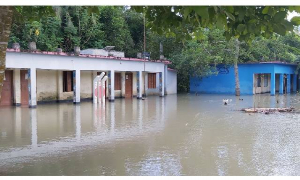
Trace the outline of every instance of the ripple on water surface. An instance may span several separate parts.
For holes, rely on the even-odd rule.
[[[40,105],[35,109],[12,107],[0,108],[0,175],[300,175],[299,165],[300,157],[298,143],[300,139],[299,113],[252,114],[244,113],[239,109],[251,107],[287,107],[292,106],[300,110],[300,96],[294,95],[271,96],[266,94],[253,96],[242,96],[243,102],[234,96],[224,95],[169,95],[163,98],[157,97],[149,97],[145,100],[127,99],[118,99],[113,103],[107,103],[103,106],[96,106],[89,102],[85,102],[75,106],[71,104],[56,104]],[[233,100],[225,107],[222,102],[224,98]]]

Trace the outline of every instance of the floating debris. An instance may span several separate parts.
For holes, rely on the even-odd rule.
[[[288,108],[247,108],[242,110],[245,111],[247,113],[261,113],[268,114],[278,112],[292,112],[296,109],[292,107]]]

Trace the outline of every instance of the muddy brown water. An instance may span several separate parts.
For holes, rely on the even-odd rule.
[[[95,106],[90,102],[84,102],[79,105],[67,104],[48,104],[40,105],[35,109],[16,107],[0,107],[0,175],[300,175],[300,114],[296,113],[254,114],[250,115],[237,110],[249,107],[285,107],[294,106],[296,110],[300,109],[300,95],[293,95],[271,96],[267,94],[255,96],[242,96],[243,102],[234,96],[222,95],[169,95],[163,98],[152,96],[145,100],[129,99],[116,99],[114,103],[107,102],[104,106]],[[228,106],[223,106],[222,98],[232,99]]]

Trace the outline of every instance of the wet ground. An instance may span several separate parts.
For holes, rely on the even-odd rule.
[[[104,106],[95,106],[90,102],[84,102],[79,105],[67,104],[56,104],[40,105],[35,109],[16,107],[0,107],[0,175],[300,175],[300,121],[300,113],[252,114],[237,111],[242,108],[253,107],[285,107],[294,106],[298,111],[300,107],[300,95],[286,95],[272,97],[267,94],[256,96],[242,96],[243,100],[240,100],[234,96],[222,95],[169,95],[164,98],[156,97],[149,97],[145,100],[127,99],[118,99],[113,103],[108,103]],[[222,98],[232,99],[228,106],[223,106]]]

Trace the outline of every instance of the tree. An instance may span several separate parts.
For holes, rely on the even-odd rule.
[[[21,47],[25,48],[27,43],[22,34],[26,30],[25,26],[32,23],[33,20],[41,23],[41,27],[37,39],[38,46],[43,50],[53,50],[59,46],[66,51],[72,51],[74,45],[79,45],[83,48],[90,48],[92,47],[101,48],[108,45],[115,45],[117,50],[125,51],[128,57],[135,57],[136,53],[142,51],[143,39],[143,16],[140,12],[145,12],[148,27],[147,38],[147,51],[152,52],[151,56],[155,58],[159,56],[159,43],[164,43],[164,56],[170,56],[176,52],[180,52],[183,45],[187,46],[192,41],[206,42],[200,39],[206,36],[203,28],[211,29],[216,27],[220,29],[225,37],[229,40],[236,37],[241,42],[249,42],[257,37],[262,36],[268,38],[273,37],[274,33],[282,35],[293,29],[293,25],[300,24],[300,17],[294,17],[290,23],[285,18],[288,12],[294,10],[299,12],[299,7],[293,6],[278,6],[274,7],[266,6],[252,6],[248,7],[236,6],[159,6],[133,7],[137,12],[119,7],[61,7],[39,6],[26,6],[24,7],[1,7],[1,28],[0,77],[0,95],[4,74],[6,49],[9,35],[12,30],[10,43],[18,41],[21,41]],[[276,55],[276,58],[285,59],[290,58],[297,59],[297,56],[289,51],[297,52],[297,48],[292,48],[288,51],[284,51],[284,46],[278,46],[271,41],[263,41],[270,47],[266,48],[270,51],[265,53],[249,46],[241,44],[239,51],[239,61],[241,56],[247,57],[248,55],[256,58],[259,53],[264,57],[270,57],[271,54]],[[250,53],[243,48],[253,49],[257,54]],[[224,57],[228,56],[228,53],[224,53]],[[12,19],[15,23],[11,26]],[[56,29],[60,24],[60,30]],[[182,40],[181,44],[176,40]],[[53,17],[48,17],[49,13]],[[288,42],[292,43],[291,38]],[[167,38],[162,36],[166,34]],[[177,49],[171,49],[176,46]]]
[[[211,28],[215,25],[220,29],[224,29],[224,35],[228,41],[233,37],[239,38],[236,41],[236,61],[234,62],[236,89],[236,95],[239,96],[239,84],[238,73],[237,58],[239,55],[239,41],[244,41],[248,42],[253,40],[256,36],[261,36],[269,38],[274,33],[285,35],[287,31],[292,31],[295,25],[300,25],[300,17],[293,17],[290,23],[286,18],[289,11],[293,11],[300,12],[300,7],[294,6],[225,6],[149,6],[147,7],[133,7],[136,11],[145,13],[149,23],[149,27],[160,34],[171,34],[181,40],[189,40],[194,37],[201,36],[201,31],[198,31],[199,27]],[[174,33],[179,30],[180,30],[180,33]]]
[[[43,17],[41,20],[41,28],[39,38],[37,42],[37,47],[44,50],[45,51],[54,51],[61,46],[63,39],[63,35],[61,31],[60,32],[61,25],[61,21],[58,17],[54,16],[55,17],[52,16],[48,17]]]
[[[99,8],[100,13],[99,16],[99,21],[104,24],[106,25],[101,28],[101,29],[104,33],[104,46],[115,46],[115,50],[125,51],[125,54],[131,50],[134,46],[133,40],[130,33],[128,26],[123,15],[123,8],[121,7],[105,6]]]
[[[129,49],[126,53],[126,56],[131,57],[136,57],[138,52],[142,52],[143,51],[144,31],[144,22],[143,15],[132,10],[132,9],[128,9],[124,11],[124,18],[133,41],[133,48]]]
[[[63,40],[62,45],[65,51],[69,52],[73,51],[73,46],[79,46],[83,49],[90,48],[102,48],[103,44],[104,32],[100,29],[104,26],[98,21],[99,15],[99,9],[97,13],[92,13],[88,11],[90,7],[78,6],[68,6],[66,7],[57,7],[57,11],[62,22],[61,27],[63,34],[64,39]],[[94,7],[97,8],[99,7]]]
[[[293,31],[293,25],[300,25],[300,17],[293,17],[290,23],[286,18],[289,12],[295,11],[300,12],[300,6],[149,6],[143,7],[139,6],[137,7],[133,7],[137,12],[145,12],[148,23],[148,27],[160,34],[175,34],[178,39],[188,40],[193,36],[197,35],[197,31],[199,27],[211,28],[215,25],[220,29],[224,29],[224,34],[229,41],[233,37],[237,37],[241,41],[245,40],[247,42],[253,40],[256,36],[271,37],[273,33],[284,35],[289,31]]]
[[[239,55],[240,47],[240,43],[238,39],[236,37],[235,40],[235,49],[234,64],[235,80],[235,94],[236,96],[240,96],[240,84],[239,80],[238,65]]]
[[[1,94],[3,85],[3,81],[5,73],[5,67],[6,51],[9,38],[11,25],[13,12],[13,7],[5,6],[0,6],[0,47],[0,101],[1,99]]]
[[[209,29],[201,29],[201,38],[191,40],[186,42],[182,50],[173,52],[170,58],[172,62],[171,66],[177,70],[178,74],[178,90],[183,92],[189,91],[189,80],[190,76],[196,76],[200,78],[218,73],[217,69],[217,65],[220,64],[229,65],[233,63],[234,55],[232,52],[234,45],[233,41],[227,42],[223,34],[224,31],[217,29],[207,30]]]
[[[50,15],[54,16],[55,14],[53,7],[49,6],[0,6],[0,101],[1,99],[1,94],[3,85],[3,81],[5,72],[6,54],[6,51],[8,43],[11,30],[11,25],[13,20],[15,21],[24,22],[28,21],[39,20],[43,17]],[[88,7],[88,12],[90,13],[97,12],[99,8],[92,7]]]

